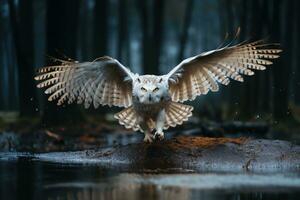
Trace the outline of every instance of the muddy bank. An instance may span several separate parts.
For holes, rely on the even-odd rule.
[[[235,171],[266,172],[282,171],[289,172],[300,172],[300,146],[291,143],[286,141],[276,140],[254,139],[236,138],[238,139],[228,138],[188,137],[178,137],[170,140],[158,142],[151,144],[140,143],[89,150],[69,152],[60,152],[33,154],[0,153],[2,158],[7,157],[12,159],[27,158],[45,162],[52,162],[64,164],[98,165],[103,167],[116,168],[132,171],[140,170],[147,171],[165,170],[170,171],[170,169],[182,169],[188,171],[218,171],[231,172]]]

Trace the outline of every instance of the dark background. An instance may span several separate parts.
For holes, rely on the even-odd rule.
[[[31,160],[31,153],[22,155],[18,152],[40,152],[97,149],[109,146],[113,149],[121,147],[116,144],[142,143],[143,134],[133,134],[117,124],[112,116],[119,108],[100,107],[96,110],[92,108],[85,110],[82,105],[70,105],[58,107],[52,102],[48,102],[46,94],[36,88],[36,83],[33,78],[37,68],[55,63],[48,56],[63,58],[69,57],[79,61],[91,61],[100,56],[107,55],[116,58],[134,72],[159,74],[166,73],[183,59],[218,47],[224,40],[226,33],[232,39],[239,26],[242,30],[237,41],[264,39],[273,43],[280,43],[283,50],[280,57],[265,72],[258,71],[254,77],[246,77],[244,83],[231,82],[229,86],[220,88],[219,92],[198,97],[195,101],[189,103],[196,107],[189,122],[170,130],[165,134],[166,140],[179,144],[177,135],[184,139],[188,136],[233,137],[249,137],[290,140],[295,144],[300,144],[300,49],[300,0],[295,0],[0,0],[0,160],[10,155],[20,155],[19,161],[0,161],[0,199],[42,199],[47,197],[54,199],[75,198],[88,199],[95,195],[114,198],[132,199],[132,197],[147,199],[158,197],[168,197],[198,199],[202,198],[209,199],[297,199],[299,188],[279,187],[266,188],[266,192],[261,191],[264,181],[252,190],[243,184],[235,185],[232,190],[224,189],[194,189],[190,190],[185,187],[165,188],[160,185],[159,178],[156,185],[147,185],[135,188],[124,180],[118,178],[116,170],[104,170],[99,167],[77,166],[56,164]],[[127,179],[131,177],[149,177],[149,173],[168,174],[174,170],[143,171],[132,167],[133,173],[125,171]],[[161,155],[159,146],[155,144],[147,149],[151,152],[145,156],[157,158],[165,153],[172,158],[176,152],[163,150]],[[270,154],[284,151],[278,145],[278,141],[272,141],[275,147],[270,149]],[[288,177],[293,177],[295,182],[299,176],[299,170],[294,174],[284,171]],[[255,160],[255,155],[249,154],[250,159],[246,165],[260,162]],[[202,152],[191,147],[189,155]],[[253,179],[251,171],[243,171],[241,175],[248,175]],[[271,170],[266,176],[278,177]],[[122,185],[128,186],[129,190],[117,189]],[[157,164],[151,162],[151,169],[157,169]],[[280,159],[285,160],[287,154],[281,154]],[[260,154],[261,148],[252,150]],[[231,159],[236,160],[238,155],[233,155]],[[229,167],[230,159],[224,165]],[[181,173],[191,173],[182,169]],[[93,159],[104,155],[97,154]],[[97,184],[90,187],[89,183]],[[225,158],[232,156],[224,154]],[[207,180],[208,185],[213,180]],[[227,174],[222,171],[221,175]]]
[[[45,127],[70,122],[82,122],[91,116],[108,116],[103,114],[119,109],[104,107],[97,110],[91,109],[85,112],[82,106],[75,105],[58,107],[53,103],[48,102],[46,97],[41,90],[36,89],[33,77],[37,68],[54,63],[47,56],[63,58],[68,57],[81,61],[91,61],[100,56],[107,55],[116,58],[135,72],[159,74],[166,73],[183,59],[218,47],[228,32],[229,38],[233,38],[238,27],[242,29],[238,41],[264,39],[270,42],[280,43],[283,50],[280,59],[276,60],[273,65],[263,72],[257,72],[255,76],[247,78],[244,83],[236,83],[232,81],[228,87],[221,87],[220,92],[198,97],[192,104],[196,107],[194,115],[202,120],[210,120],[218,122],[229,121],[263,121],[274,127],[299,130],[300,112],[300,89],[299,20],[299,1],[291,0],[141,0],[0,0],[0,103],[0,120],[2,124],[23,119],[31,119]]]

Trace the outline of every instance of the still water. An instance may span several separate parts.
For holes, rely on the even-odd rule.
[[[158,171],[140,170],[140,173],[133,173],[120,170],[110,170],[95,166],[80,166],[55,164],[32,161],[20,160],[22,161],[0,161],[0,200],[15,199],[50,199],[57,200],[65,199],[69,200],[74,199],[82,200],[95,199],[141,199],[145,200],[156,199],[195,199],[218,200],[226,199],[230,200],[271,199],[285,200],[294,199],[300,199],[300,178],[298,174],[248,174],[208,173],[194,173],[191,171],[176,169]]]

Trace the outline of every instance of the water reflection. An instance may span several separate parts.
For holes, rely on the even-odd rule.
[[[191,190],[184,188],[159,188],[153,185],[141,185],[141,186],[130,188],[97,188],[89,188],[75,189],[63,190],[60,192],[54,192],[49,191],[53,194],[47,195],[49,200],[68,199],[88,200],[90,199],[94,200],[101,199],[127,199],[131,200],[138,199],[146,200],[159,199],[170,199],[174,200],[178,199],[183,200],[194,199],[217,200],[226,199],[230,200],[247,199],[267,199],[265,200],[274,199],[279,200],[298,199],[296,194],[290,193],[256,192],[250,192],[246,193],[240,192],[210,191],[195,190]]]
[[[138,174],[130,173],[122,173],[105,169],[99,167],[81,166],[65,166],[37,162],[19,161],[17,162],[0,162],[0,199],[41,199],[58,200],[65,199],[69,200],[74,199],[82,200],[97,199],[128,199],[132,200],[137,199],[147,200],[154,199],[204,199],[213,200],[226,199],[230,200],[247,199],[298,199],[300,186],[300,179],[295,174],[291,176],[283,175],[267,175],[225,174],[165,174],[142,173]]]

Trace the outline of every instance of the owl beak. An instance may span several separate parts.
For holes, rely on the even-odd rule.
[[[152,100],[151,94],[149,94],[149,102],[153,101]]]

